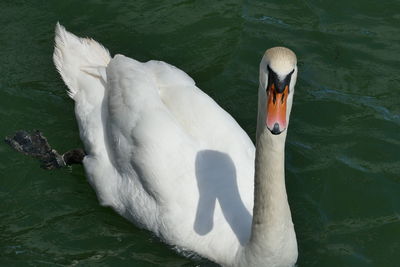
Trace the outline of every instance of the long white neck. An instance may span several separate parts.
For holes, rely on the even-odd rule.
[[[266,128],[261,126],[257,132],[255,167],[254,204],[251,236],[248,244],[244,247],[239,266],[293,266],[297,259],[297,244],[285,187],[284,162],[284,151],[285,147],[286,131],[278,135],[272,135]],[[265,124],[259,116],[259,123]]]

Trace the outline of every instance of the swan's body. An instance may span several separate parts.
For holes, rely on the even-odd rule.
[[[89,181],[94,188],[102,205],[110,206],[120,214],[136,224],[153,232],[169,244],[193,251],[218,263],[229,266],[289,266],[294,264],[297,258],[297,245],[285,190],[283,170],[285,132],[279,135],[272,135],[265,127],[259,126],[257,132],[257,146],[268,146],[277,152],[273,155],[256,150],[250,139],[233,118],[197,87],[192,79],[182,71],[166,63],[158,61],[140,62],[118,54],[112,59],[107,50],[93,40],[77,38],[57,24],[54,61],[69,89],[69,93],[75,102],[75,111],[82,139],[87,155],[83,161]],[[253,168],[257,153],[259,158],[269,157],[261,167]],[[252,227],[254,190],[256,190],[256,210]],[[256,188],[253,183],[256,172]],[[266,189],[257,193],[263,185]],[[266,177],[258,180],[257,175]],[[268,223],[263,222],[267,216]]]

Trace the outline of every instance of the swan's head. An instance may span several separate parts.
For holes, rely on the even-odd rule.
[[[266,51],[260,64],[260,88],[259,95],[260,119],[263,119],[266,127],[272,134],[277,135],[283,132],[287,128],[293,99],[294,89],[297,77],[297,61],[295,53],[288,48],[280,47],[275,47],[269,49]]]

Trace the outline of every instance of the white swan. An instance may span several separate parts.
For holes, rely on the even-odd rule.
[[[297,259],[297,243],[286,194],[284,174],[284,147],[297,74],[296,55],[288,48],[278,47],[267,50],[260,64],[258,116],[256,149],[248,136],[232,117],[197,87],[189,76],[177,68],[161,61],[140,62],[119,54],[111,58],[107,50],[94,40],[76,37],[57,24],[55,41],[54,62],[69,90],[69,95],[75,100],[75,111],[81,137],[87,154],[83,162],[90,183],[93,187],[101,204],[111,207],[120,214],[137,225],[153,232],[167,243],[192,251],[224,266],[293,266]]]

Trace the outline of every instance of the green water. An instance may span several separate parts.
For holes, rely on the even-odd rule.
[[[41,129],[55,148],[61,151],[81,146],[73,111],[73,102],[66,96],[65,87],[52,65],[53,28],[58,20],[74,33],[95,38],[115,53],[121,53],[140,60],[159,59],[174,64],[191,75],[200,87],[236,118],[252,138],[255,134],[259,59],[265,49],[277,45],[288,46],[296,52],[299,60],[299,75],[286,148],[286,176],[288,193],[299,244],[298,266],[399,266],[400,236],[400,75],[400,2],[393,0],[379,2],[362,0],[344,1],[286,1],[196,1],[192,0],[154,1],[90,0],[86,1],[0,0],[0,137],[21,129]],[[44,266],[48,265],[159,266],[213,266],[205,259],[189,259],[179,255],[148,232],[138,229],[109,209],[99,206],[94,192],[86,181],[83,167],[53,171],[41,170],[35,160],[16,153],[0,142],[0,266],[21,265]]]

